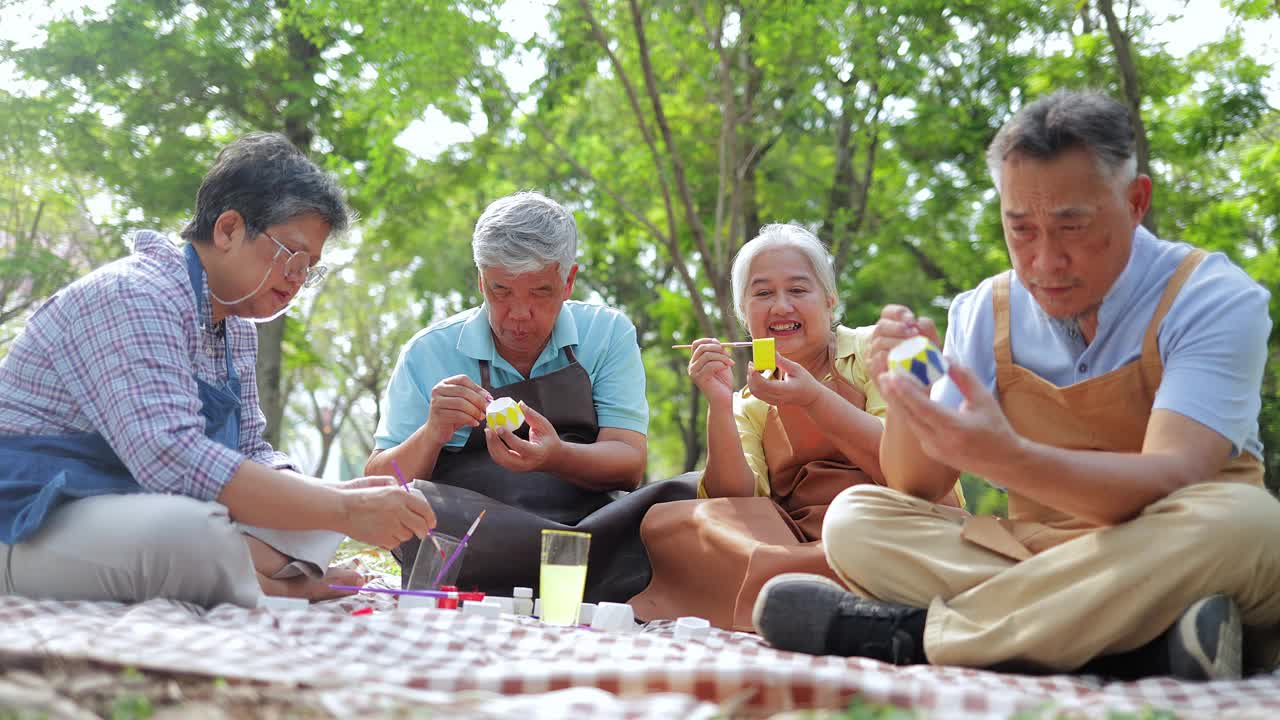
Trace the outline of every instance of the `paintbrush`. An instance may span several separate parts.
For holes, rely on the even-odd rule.
[[[466,546],[470,538],[483,518],[487,510],[482,510],[479,515],[465,534],[439,571],[432,584],[437,587],[447,572]]]
[[[391,459],[392,468],[400,482],[402,487],[406,492],[410,492],[410,488],[395,459]],[[434,529],[428,530],[428,536],[439,553],[442,558],[446,558],[442,547],[434,536]]]
[[[753,347],[753,341],[721,341],[720,344],[723,347],[737,348],[742,347]],[[694,345],[688,344],[672,345],[672,349],[691,349]]]
[[[453,599],[459,599],[467,601],[483,601],[486,593],[478,592],[467,592],[428,590],[417,590],[384,588],[368,586],[356,586],[331,584],[327,587],[335,590],[397,595]]]

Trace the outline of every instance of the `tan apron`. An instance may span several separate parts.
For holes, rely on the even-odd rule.
[[[706,618],[716,627],[753,632],[751,612],[760,588],[771,577],[786,572],[808,572],[834,577],[825,559],[821,541],[822,523],[830,501],[847,487],[874,481],[845,457],[801,409],[770,407],[762,439],[769,475],[771,497],[717,498],[668,503],[650,509],[641,526],[641,536],[650,557],[654,577],[649,586],[630,601],[640,619],[648,620],[693,615]],[[836,373],[825,384],[860,409],[866,403],[863,394]]]
[[[1206,254],[1195,249],[1182,261],[1169,282],[1146,330],[1140,358],[1108,373],[1062,388],[1013,363],[1011,350],[1009,296],[1011,272],[997,278],[993,288],[995,331],[996,384],[1001,407],[1015,431],[1033,441],[1062,448],[1140,453],[1163,369],[1157,341],[1160,325],[1187,278]],[[1046,507],[1010,491],[1008,520],[978,516],[966,522],[964,537],[971,542],[1019,561],[1100,527]],[[1263,468],[1259,459],[1244,451],[1229,461],[1214,479],[1263,485]]]

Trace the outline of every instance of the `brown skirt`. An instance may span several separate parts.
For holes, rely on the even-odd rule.
[[[648,620],[694,615],[704,617],[718,628],[754,632],[752,610],[761,586],[773,576],[787,572],[815,573],[836,579],[827,564],[821,540],[808,541],[790,517],[771,498],[755,497],[751,498],[720,498],[671,502],[653,506],[642,520],[640,533],[651,562],[653,577],[647,588],[629,601],[639,619]]]

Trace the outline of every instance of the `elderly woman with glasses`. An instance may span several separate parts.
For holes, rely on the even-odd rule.
[[[259,407],[255,376],[257,338],[254,324],[279,316],[302,288],[316,285],[325,275],[319,260],[327,238],[346,229],[351,216],[338,186],[281,135],[253,133],[224,148],[198,190],[194,217],[181,233],[181,248],[159,233],[143,231],[133,235],[133,255],[105,265],[57,292],[33,315],[0,364],[0,555],[2,592],[38,598],[135,602],[161,597],[210,606],[225,602],[253,607],[265,594],[319,599],[334,595],[328,584],[359,584],[359,573],[327,566],[343,535],[388,548],[434,527],[433,510],[419,492],[405,492],[388,477],[362,478],[335,486],[302,476],[262,436],[266,421]]]
[[[654,569],[651,585],[630,602],[644,619],[699,615],[726,629],[752,630],[751,609],[762,583],[779,573],[803,571],[830,575],[820,537],[827,507],[838,493],[853,485],[884,482],[878,458],[885,406],[867,368],[872,327],[850,328],[835,323],[836,283],[829,253],[816,235],[797,225],[772,224],[741,248],[732,265],[731,281],[738,317],[753,338],[774,338],[778,370],[748,374],[748,386],[735,391],[732,356],[719,339],[705,338],[694,341],[688,373],[708,401],[708,452],[698,500],[665,504],[650,511],[642,524],[642,536]]]

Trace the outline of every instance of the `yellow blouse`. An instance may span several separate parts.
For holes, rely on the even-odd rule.
[[[835,329],[835,356],[832,369],[866,396],[865,411],[883,421],[886,405],[868,371],[865,360],[868,355],[873,326],[854,328],[839,326]],[[751,395],[749,389],[745,387],[734,394],[733,409],[745,459],[755,478],[755,496],[768,498],[771,494],[768,469],[763,446],[763,434],[770,404]],[[700,498],[708,498],[701,480],[697,491]],[[828,383],[833,378],[828,375],[821,380]]]

